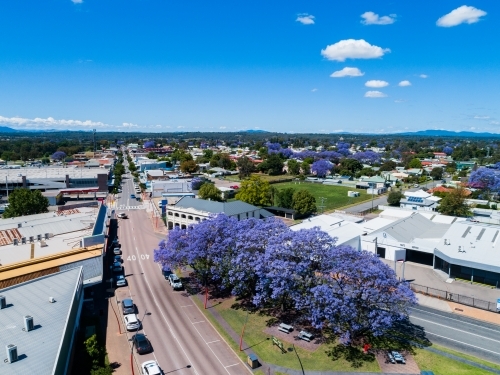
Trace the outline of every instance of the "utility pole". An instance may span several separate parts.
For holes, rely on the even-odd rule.
[[[320,210],[320,213],[323,213],[325,206],[324,202],[328,199],[324,197],[319,197],[320,201],[321,199],[321,204],[318,206]]]
[[[94,156],[95,158],[96,148],[96,141],[95,137],[96,133],[96,129],[93,129],[93,146]]]

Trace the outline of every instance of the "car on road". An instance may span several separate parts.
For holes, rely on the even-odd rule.
[[[127,284],[127,282],[124,275],[117,275],[115,279],[115,283],[116,287],[126,286]]]
[[[120,213],[116,216],[119,218],[123,219],[127,219],[128,217],[126,213],[122,212],[123,213]]]
[[[153,348],[149,340],[145,335],[141,333],[136,333],[138,334],[133,335],[131,339],[132,342],[135,347],[138,354],[145,354],[151,352]]]
[[[111,266],[113,272],[122,272],[123,268],[121,262],[117,262],[115,261],[112,266],[112,268]]]
[[[231,186],[230,187],[230,188],[235,189],[235,190],[240,188],[239,187],[238,185],[233,185]]]
[[[404,358],[400,353],[396,351],[392,351],[391,353],[394,359],[397,363],[400,363],[404,364],[406,363]]]
[[[160,368],[158,364],[155,360],[152,360],[142,363],[141,368],[142,373],[146,375],[161,375],[162,373]]]
[[[124,316],[124,322],[127,330],[130,331],[134,331],[139,329],[140,327],[140,323],[136,315],[137,314],[128,314]]]
[[[131,194],[130,197],[130,199],[136,199],[136,198],[135,194]]]
[[[113,253],[116,255],[121,255],[122,253],[121,249],[120,247],[116,247],[113,249]]]
[[[173,273],[168,276],[170,284],[174,290],[179,290],[183,288],[182,282],[181,281],[178,276]]]
[[[135,306],[133,300],[129,298],[127,298],[121,301],[122,312],[124,315],[131,314],[135,313]]]
[[[414,188],[418,188],[419,186],[419,184],[414,184],[413,186]]]

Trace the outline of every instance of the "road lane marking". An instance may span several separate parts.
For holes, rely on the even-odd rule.
[[[227,367],[225,368],[241,365],[238,363],[234,364],[230,365],[224,367]]]
[[[426,333],[443,338],[444,339],[452,341],[468,346],[473,347],[477,349],[489,352],[495,354],[500,354],[500,353],[496,352],[483,348],[470,344],[453,339],[440,335],[430,332],[426,331]]]
[[[180,306],[181,308],[193,306],[194,305],[186,305],[184,306]]]
[[[207,346],[212,352],[215,357],[224,368],[229,375],[230,373],[219,358],[211,347],[212,346],[207,345]],[[202,339],[204,341],[205,341],[202,335],[194,325],[196,323],[193,323],[193,325],[195,329],[199,335]]]
[[[431,320],[428,320],[412,316],[411,318],[424,321],[432,324],[444,327],[450,329],[465,333],[466,334],[467,334],[479,337],[483,339],[489,340],[495,342],[500,343],[500,341],[498,340],[493,339],[477,334],[469,332],[462,330],[446,325],[430,321]]]
[[[220,340],[213,340],[215,341],[206,342],[207,345],[218,342],[220,342]]]
[[[489,330],[498,333],[500,333],[500,330],[498,329],[494,329],[486,327],[484,327],[478,324],[460,320],[445,316],[440,314],[429,312],[428,311],[419,309],[413,308],[413,310],[419,311],[424,313],[433,315],[438,316],[442,318],[455,321],[461,323],[463,323],[479,327],[482,329]]]
[[[194,363],[190,358],[184,349],[178,338],[174,332],[169,322],[166,318],[164,314],[162,309],[161,309],[154,293],[153,292],[146,275],[142,266],[142,262],[138,261],[140,262],[138,262],[140,266],[144,276],[144,280],[145,280],[149,290],[158,309],[174,338],[177,342],[180,348],[190,363],[195,374],[199,375],[194,365]],[[136,246],[136,253],[139,254],[138,249]]]
[[[196,322],[192,322],[193,326],[195,324],[203,323],[206,321],[200,321]]]

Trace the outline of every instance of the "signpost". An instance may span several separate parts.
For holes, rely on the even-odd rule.
[[[277,338],[273,336],[272,335],[272,339],[273,345],[275,345],[279,347],[282,352],[282,354],[286,352],[286,351],[282,342]]]

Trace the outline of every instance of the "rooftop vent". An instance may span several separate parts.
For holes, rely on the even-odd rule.
[[[24,331],[28,332],[34,329],[34,325],[33,318],[32,316],[27,315],[25,316],[24,317]]]
[[[12,344],[8,344],[10,345],[6,345],[7,359],[6,361],[9,363],[12,363],[18,360],[17,350],[17,346]]]
[[[30,236],[29,239],[30,242],[34,242],[34,236]]]
[[[18,225],[18,228],[21,228],[22,227],[22,223],[18,223],[17,227]]]
[[[49,238],[49,233],[45,233],[44,236],[44,237],[47,241]]]
[[[1,296],[0,294],[0,309],[2,309],[6,308],[6,300],[5,296]]]
[[[26,244],[26,237],[22,237],[21,240],[21,242],[22,244]]]
[[[49,301],[50,303],[54,303],[55,301],[54,297],[49,297]]]
[[[13,241],[14,246],[17,246],[19,244],[19,240],[16,238],[14,238]]]
[[[42,237],[41,233],[40,235],[39,233],[37,236],[37,241],[41,241]]]

